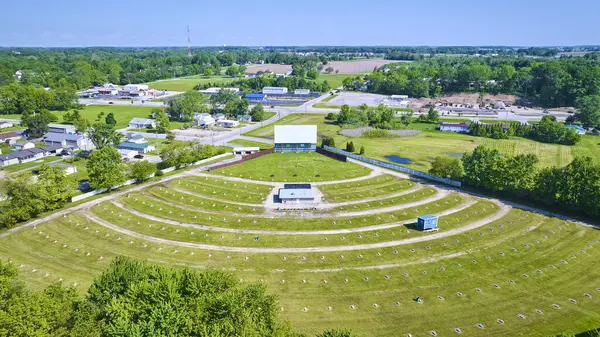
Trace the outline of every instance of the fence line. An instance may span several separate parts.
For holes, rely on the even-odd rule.
[[[350,158],[367,163],[381,167],[401,172],[416,176],[422,178],[446,184],[457,187],[461,187],[461,182],[445,178],[438,177],[424,172],[418,171],[408,168],[377,160],[365,157],[358,155],[333,147],[328,146],[324,146],[325,149],[329,151],[344,155]]]

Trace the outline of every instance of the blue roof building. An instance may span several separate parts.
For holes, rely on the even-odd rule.
[[[420,230],[428,230],[437,229],[438,219],[438,217],[434,215],[424,215],[417,218],[417,229]]]
[[[248,93],[250,94],[246,94],[245,98],[249,100],[250,101],[263,101],[265,98],[265,94],[255,93]]]
[[[117,149],[124,150],[129,150],[138,151],[138,153],[146,153],[151,152],[155,150],[154,146],[147,143],[122,142],[118,146],[117,144]]]

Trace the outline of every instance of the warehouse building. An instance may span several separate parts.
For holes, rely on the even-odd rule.
[[[274,152],[316,152],[317,134],[317,125],[275,125],[274,130]]]
[[[287,87],[264,87],[262,91],[264,95],[265,94],[267,95],[272,94],[284,94],[288,93],[288,91]]]

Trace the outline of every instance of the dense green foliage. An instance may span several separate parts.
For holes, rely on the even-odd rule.
[[[460,159],[456,158],[445,157],[437,156],[432,163],[432,166],[428,173],[439,177],[452,179],[457,180],[461,178],[464,174],[463,166]]]
[[[253,107],[250,111],[250,116],[252,117],[252,121],[256,122],[260,122],[264,120],[264,108],[262,104],[263,103],[259,103]]]
[[[135,179],[139,182],[141,182],[148,179],[151,174],[156,172],[157,166],[156,164],[151,163],[146,160],[134,161],[130,166],[130,172],[129,176],[131,179]]]
[[[192,122],[197,111],[203,113],[208,112],[207,97],[198,91],[192,90],[180,95],[176,96],[169,99],[169,113],[172,118],[179,119],[186,122]]]
[[[492,124],[486,125],[478,123],[472,123],[469,128],[468,133],[474,136],[491,138],[496,139],[507,139],[512,136],[527,138],[541,142],[568,145],[575,145],[582,138],[572,129],[566,128],[564,124],[558,122],[553,118],[549,116],[544,116],[539,124],[533,125],[525,125],[520,123],[502,124]]]
[[[175,143],[171,144],[166,148],[161,151],[160,155],[162,162],[160,165],[161,168],[174,167],[179,168],[194,162],[221,154],[225,153],[226,149],[223,147],[208,145],[204,145],[194,142],[188,143]]]
[[[574,106],[578,97],[600,95],[600,60],[578,58],[557,60],[512,58],[484,58],[478,59],[459,57],[440,57],[427,59],[411,63],[390,64],[365,77],[368,82],[367,88],[369,92],[385,94],[405,94],[415,97],[430,97],[455,92],[481,92],[515,94],[531,100],[544,107],[557,107]]]
[[[16,83],[11,83],[4,86],[0,86],[0,114],[15,114],[40,112],[42,109],[57,110],[67,110],[75,106],[77,96],[74,90],[69,88],[58,88],[55,90],[47,90],[29,85]]]
[[[77,184],[74,179],[67,178],[62,167],[52,167],[44,163],[39,170],[36,179],[29,172],[21,173],[11,177],[11,179],[4,179],[0,180],[0,192],[7,198],[8,206],[5,211],[0,216],[0,226],[7,227],[12,227],[18,222],[28,220],[43,212],[61,208],[65,203],[69,202],[72,196],[75,195]]]
[[[273,336],[282,337],[303,337],[293,331],[289,325],[279,319],[276,298],[268,293],[266,287],[260,284],[240,285],[233,274],[214,269],[203,271],[188,269],[177,270],[156,266],[122,257],[117,257],[105,272],[96,278],[83,298],[79,297],[73,287],[66,287],[59,283],[52,284],[42,292],[29,291],[18,278],[17,268],[10,263],[0,263],[0,336],[31,337],[148,337],[169,336],[192,337],[236,336],[263,337]],[[318,335],[324,337],[353,337],[350,332],[342,330],[330,330]]]
[[[539,159],[534,155],[500,156],[497,150],[479,146],[471,153],[466,153],[462,160],[464,171],[462,181],[469,185],[497,192],[503,192],[513,195],[530,198],[552,206],[581,213],[591,217],[600,216],[600,165],[594,163],[591,157],[576,157],[570,164],[562,168],[555,167],[539,170],[535,167]]]
[[[340,112],[337,116],[336,122],[340,125],[361,126],[365,126],[367,125],[382,129],[390,129],[391,125],[390,123],[394,115],[394,111],[390,108],[383,105],[373,108],[363,104],[362,106],[356,107],[351,107],[347,105],[342,105]]]
[[[90,188],[95,189],[100,189],[105,188],[109,189],[115,186],[122,184],[126,179],[126,167],[122,161],[121,155],[115,147],[111,146],[106,146],[92,152],[86,165],[88,171]]]
[[[361,137],[366,138],[382,138],[391,137],[391,135],[389,131],[385,129],[367,129],[361,136]]]

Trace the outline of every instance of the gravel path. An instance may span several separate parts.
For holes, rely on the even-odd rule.
[[[91,220],[105,227],[117,232],[130,236],[161,244],[167,244],[182,247],[207,250],[249,253],[300,253],[323,252],[331,252],[361,250],[391,247],[438,239],[451,236],[483,226],[491,222],[501,218],[507,214],[511,208],[502,204],[498,212],[494,215],[459,228],[443,232],[417,237],[399,240],[369,244],[344,246],[315,247],[297,248],[264,248],[242,247],[231,247],[183,242],[153,237],[135,232],[116,226],[97,217],[90,212],[85,212],[86,216]],[[351,229],[350,233],[354,233],[356,229]]]
[[[281,231],[267,230],[241,229],[194,224],[184,223],[176,221],[153,216],[127,208],[122,204],[114,200],[112,204],[132,214],[154,222],[189,228],[193,228],[199,230],[208,230],[212,231],[242,234],[283,235],[325,235],[344,234],[364,232],[400,227],[410,223],[414,223],[417,219],[413,219],[398,223],[384,224],[346,229],[323,230],[303,231]],[[439,216],[446,216],[463,210],[478,202],[474,199],[463,204],[459,207],[447,210],[436,214]]]

